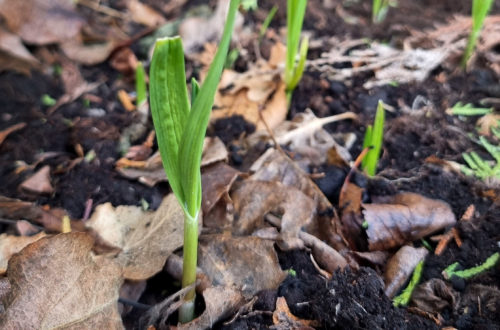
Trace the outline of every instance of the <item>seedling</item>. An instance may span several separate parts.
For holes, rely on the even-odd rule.
[[[193,79],[191,98],[191,103],[188,97],[185,74],[185,68],[182,41],[179,37],[160,39],[156,41],[150,72],[150,98],[152,115],[163,165],[173,192],[177,198],[184,212],[184,226],[183,269],[182,286],[186,287],[195,283],[196,277],[198,230],[198,219],[200,215],[201,201],[201,180],[200,167],[203,143],[216,91],[222,72],[229,47],[236,14],[240,0],[231,0],[221,41],[218,49],[204,82],[201,88]],[[195,292],[194,287],[187,294],[179,311],[179,320],[184,323],[193,320]]]
[[[456,262],[447,267],[442,273],[445,278],[448,279],[452,278],[454,276],[461,278],[466,279],[473,277],[489,269],[494,267],[500,258],[500,253],[497,252],[492,255],[481,265],[464,270],[456,270],[459,268],[459,264],[460,263]]]
[[[475,48],[476,43],[479,36],[485,19],[493,4],[494,0],[473,0],[472,5],[472,29],[470,33],[468,41],[461,64],[464,69],[467,65],[467,63],[471,56]]]
[[[459,102],[457,102],[454,106],[446,111],[447,113],[451,115],[470,116],[483,115],[491,113],[493,110],[493,108],[487,108],[475,107],[470,103],[464,105],[463,103]]]
[[[415,287],[417,286],[419,282],[421,277],[424,264],[424,261],[420,261],[415,268],[411,279],[408,285],[401,293],[401,294],[393,298],[393,305],[396,307],[404,306],[408,305]]]
[[[41,98],[41,103],[45,106],[54,106],[57,102],[56,100],[49,95],[47,94],[43,94]]]
[[[397,1],[391,0],[373,0],[372,7],[372,19],[373,23],[379,23],[383,21],[386,17],[390,6],[395,7],[397,6]]]
[[[368,125],[365,135],[363,144],[363,148],[370,148],[367,154],[364,158],[362,162],[362,167],[369,176],[375,175],[378,162],[382,146],[384,129],[385,113],[384,109],[383,102],[379,100],[373,125]]]
[[[468,166],[462,166],[461,169],[464,174],[469,175],[473,175],[482,180],[489,178],[495,178],[500,179],[500,146],[496,146],[488,142],[485,137],[481,136],[479,139],[480,144],[486,149],[495,160],[496,164],[492,165],[488,162],[482,159],[476,152],[466,153],[462,155],[464,159]]]
[[[135,74],[136,82],[136,103],[137,107],[141,107],[147,100],[147,92],[146,81],[145,76],[146,76],[142,62],[139,62],[136,68]]]
[[[304,38],[300,44],[300,51],[299,48],[300,36],[307,3],[307,0],[287,0],[287,44],[285,70],[285,79],[287,103],[288,107],[290,106],[291,98],[293,92],[302,77],[305,67],[305,63],[308,50],[308,37]],[[298,62],[296,62],[297,51],[299,56]]]
[[[270,11],[263,22],[259,33],[259,43],[262,39],[262,38],[265,34],[268,28],[278,9],[278,5],[274,5],[271,9]]]
[[[249,11],[256,10],[258,7],[258,1],[256,0],[241,0],[241,6],[244,11]]]

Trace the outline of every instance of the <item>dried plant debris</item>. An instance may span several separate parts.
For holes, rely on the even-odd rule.
[[[0,26],[0,72],[7,70],[14,70],[26,74],[30,74],[30,69],[38,66],[39,62],[28,50],[23,44],[20,37],[7,31]]]
[[[9,259],[16,253],[22,250],[27,245],[32,243],[47,235],[41,231],[39,234],[32,236],[16,236],[4,234],[0,234],[0,275],[2,275],[6,272]]]
[[[385,289],[385,293],[389,298],[393,298],[404,285],[412,274],[415,268],[420,261],[424,260],[428,253],[428,250],[424,248],[416,248],[409,246],[402,246],[399,250],[393,257],[391,257],[387,263],[384,275]]]
[[[51,194],[55,191],[51,183],[50,174],[50,165],[44,166],[32,175],[22,182],[19,188],[25,191],[36,194]]]
[[[318,325],[316,321],[310,320],[303,320],[292,314],[284,297],[278,297],[276,304],[276,308],[273,314],[273,324],[272,329],[295,329],[312,330],[314,325]]]
[[[363,204],[363,215],[368,227],[366,229],[370,251],[381,250],[387,250],[424,237],[439,230],[443,229],[456,223],[456,218],[448,204],[439,200],[430,199],[415,193],[402,193],[397,195],[385,197],[379,200],[380,204]]]
[[[282,249],[290,249],[303,247],[302,241],[298,237],[301,228],[305,226],[311,222],[315,214],[315,204],[312,199],[293,187],[286,186],[278,182],[270,182],[247,180],[235,188],[231,195],[234,203],[235,210],[238,216],[233,225],[234,232],[239,235],[249,235],[254,231],[265,226],[264,217],[266,213],[273,212],[282,214],[279,244]]]
[[[98,206],[91,218],[87,223],[87,227],[97,232],[101,239],[109,245],[121,249],[115,260],[124,267],[123,274],[124,278],[132,280],[145,280],[162,270],[164,263],[173,251],[182,246],[183,238],[183,213],[173,194],[169,194],[163,201],[159,208],[154,212],[146,211],[134,206],[119,206],[115,208],[108,203]]]
[[[455,309],[458,296],[451,286],[442,280],[440,279],[434,278],[417,286],[412,295],[411,302],[412,304],[420,309],[430,313],[440,313],[443,309],[448,308]]]
[[[249,298],[256,294],[258,291],[266,289],[276,289],[281,282],[286,277],[286,273],[281,270],[275,250],[272,241],[264,240],[257,237],[246,236],[238,237],[232,237],[228,235],[201,235],[200,239],[199,258],[198,265],[211,280],[213,286],[219,286],[234,287],[242,291],[245,297]]]
[[[117,309],[118,292],[122,282],[121,267],[116,263],[102,256],[94,256],[92,252],[93,240],[87,233],[70,233],[43,238],[29,245],[11,258],[7,272],[7,277],[10,284],[10,290],[3,298],[2,302],[5,310],[0,319],[0,327],[6,329],[52,329],[56,328],[107,329],[123,329],[122,321]]]
[[[207,167],[202,171],[202,208],[203,214],[208,214],[217,203],[225,196],[229,196],[229,191],[235,181],[241,173],[223,162],[219,162]]]

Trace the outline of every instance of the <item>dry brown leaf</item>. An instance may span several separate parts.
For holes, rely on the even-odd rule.
[[[413,292],[411,298],[412,305],[414,305],[420,309],[430,313],[439,313],[445,308],[449,307],[454,309],[457,297],[457,293],[447,283],[442,280],[437,278],[434,278],[417,286]]]
[[[301,228],[311,222],[315,214],[315,203],[312,199],[293,187],[286,186],[279,182],[268,182],[262,181],[246,180],[235,188],[231,195],[238,218],[233,224],[233,231],[239,235],[248,235],[257,229],[265,227],[264,217],[268,212],[282,213],[280,234],[278,243],[282,249],[286,250],[303,247],[303,242],[298,236]]]
[[[303,231],[299,233],[299,238],[304,241],[304,244],[310,248],[315,260],[317,260],[320,266],[321,266],[330,273],[334,273],[338,269],[344,269],[348,264],[345,258],[341,254],[318,238]]]
[[[456,219],[449,205],[445,202],[440,200],[430,199],[415,193],[402,193],[397,195],[387,197],[383,199],[382,204],[363,204],[364,209],[363,214],[368,226],[366,230],[370,250],[387,250],[424,237],[432,233],[452,225],[456,224]]]
[[[0,145],[4,142],[8,135],[9,135],[12,133],[22,129],[26,126],[26,123],[22,122],[11,126],[1,131],[0,132]]]
[[[108,41],[100,43],[84,44],[80,37],[75,39],[66,41],[60,45],[61,48],[66,56],[72,60],[85,65],[95,65],[104,62],[110,55],[117,45],[117,41]]]
[[[228,194],[235,180],[242,173],[224,163],[220,162],[205,168],[202,173],[202,208],[203,214],[208,214],[211,210],[224,195]]]
[[[491,113],[493,114],[487,114],[483,116],[482,116],[478,119],[477,124],[480,127],[479,134],[487,136],[491,136],[491,128],[494,127],[496,128],[500,126],[500,116],[499,114],[495,114]]]
[[[224,24],[221,23],[225,21],[227,11],[229,7],[229,0],[219,0],[216,8],[213,14],[210,18],[196,17],[191,17],[184,20],[179,27],[179,35],[182,37],[185,54],[189,56],[196,52],[207,42],[216,40],[220,40],[223,30]],[[243,18],[241,14],[237,13],[234,30],[238,31],[243,24]]]
[[[205,311],[199,317],[188,323],[179,325],[178,329],[207,329],[212,328],[215,323],[232,315],[244,304],[245,300],[243,296],[239,290],[226,286],[216,286],[214,287],[210,287],[203,291],[203,296],[205,303]]]
[[[26,42],[30,44],[41,45],[57,43],[74,38],[78,35],[84,22],[75,10],[75,3],[71,1],[61,0],[25,0],[21,1],[15,0],[4,0],[0,2],[0,14],[4,19],[10,31],[20,36]]]
[[[2,275],[6,272],[8,261],[11,257],[11,256],[20,251],[26,246],[47,235],[43,232],[41,232],[34,236],[29,237],[25,236],[15,236],[4,234],[0,235],[0,275]]]
[[[336,142],[333,136],[323,128],[324,125],[342,120],[351,119],[353,120],[357,118],[356,114],[350,112],[323,118],[317,118],[309,108],[302,113],[297,114],[292,121],[286,121],[281,123],[273,130],[274,138],[278,144],[287,146],[289,150],[309,158],[309,163],[317,165],[323,164],[326,160],[329,150],[335,148],[336,152],[342,159],[344,163],[349,163],[351,156],[348,149],[350,145],[345,147]],[[267,131],[262,130],[254,133],[247,138],[247,142],[252,146],[262,141],[273,143]],[[355,137],[350,139],[348,144],[352,144],[355,141]]]
[[[242,237],[231,237],[227,235],[204,235],[200,237],[199,258],[198,265],[211,280],[213,286],[220,286],[233,287],[242,291],[246,298],[251,297],[259,291],[266,289],[276,289],[287,275],[281,270],[275,250],[273,246],[273,242],[250,236]]]
[[[237,115],[243,116],[247,122],[254,124],[257,130],[265,129],[265,125],[260,118],[262,117],[270,128],[274,128],[282,122],[286,117],[287,111],[287,107],[285,91],[285,86],[280,77],[280,71],[270,68],[267,63],[262,63],[252,69],[244,73],[239,73],[229,70],[224,70],[214,102],[215,109],[210,116],[212,121]]]
[[[291,313],[291,312],[284,297],[278,297],[276,303],[276,308],[273,314],[273,323],[274,325],[273,329],[295,329],[310,330],[315,329],[311,326],[318,326],[315,321],[311,320],[307,320],[301,319]]]
[[[171,253],[183,244],[183,212],[174,195],[170,193],[163,201],[159,208],[154,212],[146,211],[134,206],[119,206],[115,208],[109,203],[98,206],[86,226],[97,232],[102,240],[111,246],[121,248],[121,252],[117,255],[115,260],[124,268],[124,278],[132,280],[145,280],[160,271]]]
[[[166,21],[164,17],[159,13],[148,5],[144,4],[137,0],[127,0],[127,7],[131,14],[133,21],[140,24],[150,27],[155,27],[164,24]]]
[[[391,257],[387,263],[384,275],[385,293],[389,298],[393,298],[411,276],[415,268],[420,261],[424,260],[428,253],[428,251],[425,247],[420,248],[416,248],[409,246],[402,246],[395,255]]]
[[[30,68],[38,67],[39,62],[24,46],[20,38],[16,35],[6,31],[0,25],[0,57],[5,57],[5,59],[0,62],[0,72],[9,69],[21,72],[29,75]]]
[[[206,137],[204,140],[202,156],[201,167],[207,166],[220,161],[227,161],[228,157],[228,153],[226,148],[224,144],[220,138],[216,137]]]
[[[305,231],[325,241],[336,250],[340,252],[347,249],[345,241],[340,234],[340,221],[337,216],[333,207],[315,183],[311,179],[308,174],[298,167],[296,163],[277,150],[273,149],[268,149],[252,166],[250,170],[255,173],[251,176],[251,180],[262,181],[275,181],[283,183],[286,186],[293,187],[297,189],[314,200],[316,204],[315,207],[317,215],[311,225],[307,227]]]
[[[54,192],[54,189],[50,181],[50,166],[46,165],[20,184],[19,188],[26,191],[37,194],[50,194]]]
[[[92,252],[93,240],[87,233],[69,233],[42,238],[24,248],[20,253],[13,256],[9,262],[7,275],[11,288],[3,301],[5,310],[0,321],[0,327],[4,329],[52,329],[56,328],[89,329],[122,329],[123,325],[117,308],[118,292],[122,281],[120,265],[102,256],[94,256]]]

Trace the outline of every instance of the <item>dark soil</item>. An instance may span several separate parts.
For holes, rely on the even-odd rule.
[[[481,62],[469,72],[453,71],[440,66],[422,83],[378,87],[368,91],[362,86],[370,74],[356,77],[349,86],[340,81],[330,81],[311,71],[306,72],[293,97],[289,117],[310,107],[319,118],[352,110],[359,115],[359,122],[349,121],[327,125],[330,132],[355,132],[358,141],[351,151],[353,155],[359,154],[366,125],[372,122],[379,98],[389,105],[405,104],[411,108],[417,97],[423,98],[431,105],[424,114],[409,114],[398,111],[387,114],[384,148],[377,178],[367,179],[359,173],[367,202],[375,196],[407,191],[448,202],[458,219],[472,203],[477,209],[472,219],[457,224],[463,244],[460,248],[452,242],[441,256],[430,255],[426,260],[422,281],[441,277],[441,271],[453,262],[459,262],[464,269],[476,266],[500,249],[500,207],[497,191],[474,179],[449,171],[426,160],[431,156],[463,163],[461,153],[478,149],[465,132],[474,132],[474,119],[461,120],[444,114],[445,109],[459,101],[477,103],[484,97],[498,97],[491,86],[498,86],[499,77]],[[91,82],[107,77],[96,93],[104,102],[86,107],[80,99],[49,114],[40,101],[44,93],[56,98],[63,94],[59,77],[35,72],[29,77],[8,72],[0,74],[0,130],[24,121],[27,127],[10,135],[0,146],[0,195],[33,201],[38,204],[64,208],[75,220],[83,216],[87,201],[92,200],[94,206],[107,202],[117,205],[140,205],[144,199],[154,210],[169,190],[168,185],[160,184],[152,188],[122,177],[115,171],[115,161],[120,158],[119,142],[120,132],[136,119],[116,101],[118,73],[106,64],[96,68],[82,68],[83,76]],[[355,271],[336,272],[330,282],[319,276],[306,251],[279,252],[282,269],[295,269],[296,276],[289,275],[277,290],[261,292],[252,312],[226,324],[217,324],[215,328],[228,329],[266,328],[272,325],[272,314],[277,296],[285,297],[292,313],[300,318],[318,321],[321,329],[438,329],[433,321],[402,308],[395,308],[383,292],[383,282],[374,270],[365,267]],[[338,9],[325,9],[320,0],[310,0],[305,26],[315,37],[336,36],[340,39],[365,38],[381,40],[397,46],[414,30],[422,31],[444,22],[443,17],[469,13],[470,1],[399,1],[398,8],[391,8],[386,22],[374,27],[370,22],[371,6],[369,1],[352,1],[350,6],[334,0]],[[498,286],[500,282],[500,265],[473,279],[453,281],[453,289],[463,296],[460,307],[445,309],[442,313],[444,324],[463,329],[500,329],[499,309],[478,308],[474,285]],[[252,133],[255,128],[239,116],[218,121],[209,128],[209,134],[219,136],[230,150],[230,165],[245,170],[267,146],[261,145],[250,155],[242,153],[236,141],[243,135]],[[19,184],[38,169],[47,164],[51,165],[51,179],[56,191],[51,196],[34,196],[18,190]],[[326,177],[316,182],[334,205],[338,207],[338,194],[348,169],[325,167],[310,171],[325,171]],[[151,305],[161,300],[174,285],[164,288],[165,273],[148,281],[148,287],[140,301]],[[249,22],[261,23],[275,2],[259,1],[260,9],[249,15]],[[281,7],[270,26],[276,30],[286,25],[285,0],[275,1]],[[75,149],[78,144],[87,152],[93,149],[97,157],[91,161],[82,160]],[[350,25],[342,15],[353,15],[358,21],[358,25]],[[261,54],[268,54],[271,43],[263,41]],[[19,173],[15,170],[24,164],[36,164]],[[161,8],[163,1],[149,0],[154,8]],[[90,108],[106,109],[98,118]],[[497,0],[491,13],[499,14],[500,4]],[[185,10],[201,1],[188,1]],[[309,59],[317,58],[321,52],[313,51]],[[448,80],[443,84],[438,79],[444,73]],[[245,69],[245,63],[236,62],[240,70]],[[131,315],[140,315],[142,311],[135,309]],[[196,67],[197,63],[187,63],[187,67]],[[129,91],[134,88],[131,84],[125,86]]]

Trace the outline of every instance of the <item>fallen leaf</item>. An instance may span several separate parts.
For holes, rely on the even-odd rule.
[[[262,181],[246,180],[235,188],[231,195],[238,218],[233,224],[233,231],[239,235],[248,235],[257,229],[265,226],[264,219],[265,214],[272,212],[282,213],[280,228],[280,237],[278,243],[282,249],[287,250],[303,247],[303,243],[298,236],[301,228],[311,222],[316,213],[314,201],[309,197],[293,187],[286,186],[278,182],[266,182]]]
[[[60,44],[60,46],[66,56],[72,60],[82,64],[90,66],[98,64],[104,62],[110,55],[117,46],[118,41],[108,41],[99,43],[85,44],[83,42],[80,38],[75,38]]]
[[[111,246],[121,248],[121,252],[114,258],[123,268],[123,277],[130,280],[145,280],[162,270],[164,264],[171,253],[183,245],[183,226],[184,214],[174,195],[170,194],[164,198],[159,208],[154,212],[146,211],[134,206],[119,206],[115,208],[109,203],[98,206],[86,224],[87,228],[91,228],[98,233],[101,239]]]
[[[0,145],[4,142],[8,135],[9,135],[12,133],[22,129],[25,127],[26,127],[26,123],[19,123],[14,125],[13,125],[1,131],[0,132]]]
[[[57,43],[74,38],[79,34],[80,30],[84,23],[83,19],[75,12],[75,3],[70,1],[62,0],[26,0],[22,1],[14,0],[4,0],[0,2],[0,14],[4,19],[10,31],[18,35],[27,43],[37,45],[43,45]]]
[[[348,266],[348,262],[346,260],[341,254],[324,242],[316,237],[307,233],[303,231],[299,233],[299,238],[304,241],[304,244],[311,249],[311,251],[314,257],[323,268],[330,273],[334,273],[338,268],[343,269]]]
[[[408,245],[401,247],[395,255],[391,257],[387,263],[384,275],[385,293],[389,298],[393,298],[411,276],[415,268],[420,261],[424,260],[428,253],[427,248],[415,248]]]
[[[9,69],[24,73],[29,74],[30,69],[38,66],[39,62],[26,48],[23,44],[21,39],[16,35],[4,30],[0,25],[0,56],[10,60],[9,62],[3,61],[0,62],[0,72]]]
[[[218,0],[216,9],[210,18],[196,17],[191,17],[184,20],[179,27],[179,34],[182,38],[183,42],[184,51],[187,56],[197,52],[204,44],[210,41],[219,40],[221,38],[224,26],[221,22],[225,22],[226,14],[229,7],[229,0]],[[243,24],[243,19],[242,14],[238,13],[235,21],[234,30],[238,31]]]
[[[201,167],[207,166],[220,161],[227,161],[228,157],[228,152],[223,142],[217,137],[206,137],[204,140],[202,156]]]
[[[145,281],[130,281],[126,280],[122,285],[119,292],[119,298],[130,300],[128,301],[138,302],[140,298],[144,292],[146,288],[147,282]],[[133,308],[133,306],[127,305],[120,303],[118,307],[119,307],[120,315],[123,317],[129,313]]]
[[[487,136],[491,136],[491,129],[492,127],[497,128],[500,126],[500,115],[491,113],[480,117],[477,122],[477,124],[479,127],[479,134]]]
[[[208,214],[216,204],[224,195],[229,194],[229,191],[237,178],[241,173],[223,162],[219,162],[203,169],[202,176],[202,208],[203,214]]]
[[[274,326],[278,329],[295,329],[312,330],[314,325],[318,326],[315,321],[311,320],[307,320],[301,319],[296,316],[292,314],[284,297],[278,297],[276,301],[276,308],[273,314],[273,322]]]
[[[420,309],[430,313],[440,313],[443,309],[448,307],[454,310],[458,295],[447,283],[442,280],[437,278],[434,278],[417,286],[413,292],[411,298],[411,303]]]
[[[250,236],[234,237],[230,237],[226,235],[200,235],[199,259],[198,265],[209,278],[212,282],[212,286],[220,286],[233,287],[242,291],[243,295],[248,298],[251,297],[261,290],[268,289],[276,289],[287,275],[281,270],[275,250],[272,241],[263,240],[259,238]]]
[[[0,234],[0,275],[2,275],[6,272],[7,268],[8,261],[11,257],[11,256],[20,251],[27,245],[32,243],[47,235],[41,231],[40,233],[34,236],[15,236],[4,234]]]
[[[137,0],[127,0],[127,7],[131,14],[131,17],[134,22],[150,27],[156,27],[162,25],[166,22],[165,18],[159,13],[148,5],[144,4]]]
[[[414,193],[403,193],[396,195],[387,197],[383,199],[382,204],[362,204],[364,209],[363,214],[368,226],[366,230],[370,250],[387,250],[424,237],[432,233],[452,225],[456,224],[456,218],[448,204],[440,200],[430,199]]]
[[[203,296],[205,303],[205,310],[199,317],[188,323],[179,325],[178,329],[211,329],[215,323],[232,315],[244,304],[245,300],[240,290],[226,286],[215,286],[205,289],[203,292]]]
[[[91,251],[93,244],[93,240],[87,233],[69,233],[42,238],[26,247],[10,259],[7,274],[11,288],[3,301],[5,310],[0,321],[0,327],[6,329],[41,329],[66,328],[97,329],[123,329],[123,324],[117,308],[118,292],[122,281],[120,265],[102,256],[94,256]]]
[[[20,188],[26,191],[37,194],[51,194],[55,191],[50,181],[50,166],[46,165],[39,170],[27,179],[21,183]]]

